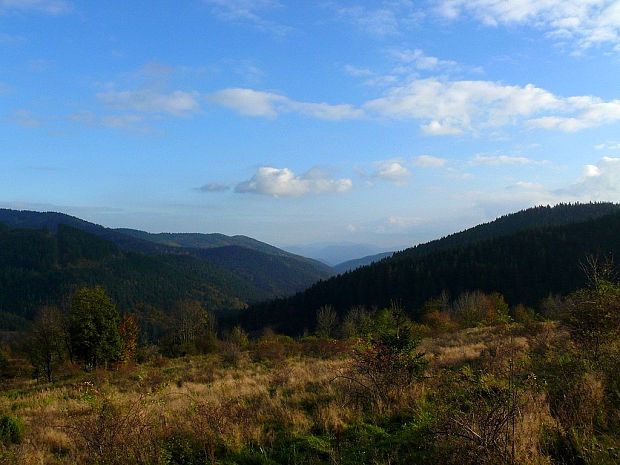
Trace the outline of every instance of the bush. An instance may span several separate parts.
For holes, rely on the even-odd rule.
[[[6,445],[11,444],[17,444],[21,442],[23,438],[24,426],[23,421],[18,418],[6,415],[2,415],[0,418],[0,442]]]

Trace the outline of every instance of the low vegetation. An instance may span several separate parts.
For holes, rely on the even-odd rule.
[[[385,309],[353,308],[342,318],[329,306],[318,308],[316,334],[296,339],[267,330],[252,338],[240,327],[218,330],[215,319],[195,301],[179,301],[175,319],[165,328],[154,328],[143,314],[121,316],[102,288],[83,288],[72,295],[67,313],[44,307],[30,330],[27,349],[16,340],[3,344],[0,368],[4,380],[0,394],[0,464],[144,464],[161,465],[222,464],[377,464],[600,465],[620,463],[620,286],[607,265],[591,262],[589,286],[566,297],[550,297],[536,310],[522,306],[509,307],[500,293],[465,292],[451,299],[447,292],[425,302],[418,322],[411,321],[402,304],[395,300]]]

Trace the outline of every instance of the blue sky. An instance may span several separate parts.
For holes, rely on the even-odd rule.
[[[280,246],[315,243],[367,243],[386,249],[398,248],[449,233],[524,207],[564,201],[620,200],[620,1],[586,0],[519,0],[353,1],[201,0],[157,1],[0,0],[0,207],[62,211],[112,227],[131,227],[152,231],[217,232],[248,235]]]

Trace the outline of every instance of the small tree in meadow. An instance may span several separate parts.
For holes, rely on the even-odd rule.
[[[73,296],[71,300],[68,325],[72,355],[84,363],[87,368],[94,368],[120,359],[122,348],[122,341],[119,331],[119,325],[120,315],[115,305],[102,287],[81,288]]]
[[[65,330],[63,318],[59,308],[47,306],[40,309],[29,331],[28,344],[28,355],[37,375],[43,375],[48,382],[53,381],[53,374],[56,368],[65,360],[66,352]]]

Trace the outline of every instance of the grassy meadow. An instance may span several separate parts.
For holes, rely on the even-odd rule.
[[[68,363],[62,366],[52,384],[31,379],[26,361],[12,359],[13,377],[5,380],[0,393],[1,464],[362,464],[620,464],[617,356],[618,346],[607,346],[605,360],[595,363],[582,357],[570,333],[556,322],[531,322],[523,324],[499,324],[428,334],[416,345],[416,373],[403,373],[403,365],[359,339],[339,340],[312,337],[298,340],[270,333],[246,345],[225,341],[212,354],[167,358],[146,350],[139,354],[140,363],[123,364],[107,370],[84,371]]]

